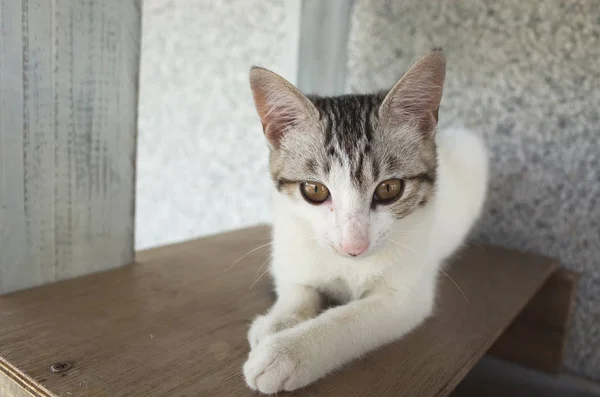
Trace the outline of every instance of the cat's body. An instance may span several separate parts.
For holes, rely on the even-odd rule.
[[[268,314],[258,317],[248,333],[252,352],[243,368],[248,386],[265,393],[296,389],[316,380],[336,368],[374,349],[399,338],[419,325],[433,312],[437,281],[443,261],[460,246],[481,211],[487,185],[487,160],[484,146],[477,136],[460,128],[434,134],[443,77],[443,56],[437,51],[417,63],[388,94],[308,99],[280,78],[263,69],[254,72],[253,89],[258,110],[271,146],[271,173],[277,187],[271,273],[275,282],[278,299]],[[320,313],[326,295],[344,304]]]

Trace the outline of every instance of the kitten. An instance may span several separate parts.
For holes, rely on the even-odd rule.
[[[270,170],[276,189],[271,273],[276,285],[277,301],[267,314],[257,317],[248,334],[251,351],[243,370],[248,387],[264,393],[298,389],[322,377],[331,371],[372,350],[398,339],[422,323],[432,312],[439,269],[442,263],[462,242],[480,213],[486,192],[487,178],[487,159],[485,147],[476,135],[460,129],[452,129],[435,134],[445,75],[445,58],[440,49],[421,57],[388,93],[331,97],[305,96],[283,78],[265,69],[254,67],[250,73],[250,82],[256,107],[270,148]],[[325,295],[345,303],[319,313]]]

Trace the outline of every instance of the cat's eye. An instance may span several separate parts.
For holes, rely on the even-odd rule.
[[[390,179],[384,181],[379,184],[375,190],[374,194],[374,198],[375,202],[382,204],[390,203],[400,197],[403,192],[404,188],[404,181],[400,179]]]
[[[309,181],[300,183],[300,189],[302,194],[306,201],[313,204],[319,204],[324,202],[328,199],[330,194],[328,188],[324,185],[320,183],[316,182],[307,182]]]

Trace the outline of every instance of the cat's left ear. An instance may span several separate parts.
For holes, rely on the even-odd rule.
[[[409,69],[387,94],[379,110],[380,119],[392,126],[397,126],[408,123],[413,123],[424,135],[429,137],[433,136],[438,120],[438,111],[442,96],[446,67],[446,60],[441,50],[434,50],[421,58]]]
[[[286,80],[275,73],[261,67],[253,67],[250,72],[250,84],[256,108],[262,123],[264,133],[271,147],[276,149],[280,147],[284,137],[295,130],[307,130],[312,120],[318,119],[318,111],[307,97]]]

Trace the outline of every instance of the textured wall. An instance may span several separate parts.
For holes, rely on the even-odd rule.
[[[258,64],[286,75],[287,23],[283,1],[245,0],[144,0],[139,125],[136,243],[138,249],[269,220],[270,181],[267,170],[268,153],[259,120],[256,116],[248,83],[249,65]]]
[[[349,86],[354,92],[389,86],[404,72],[417,57],[436,45],[443,45],[448,57],[448,76],[440,113],[442,124],[458,122],[478,130],[486,137],[492,152],[491,190],[485,214],[475,234],[477,239],[550,255],[560,259],[564,265],[583,274],[571,338],[568,348],[568,369],[600,380],[600,5],[597,0],[565,1],[528,0],[437,2],[381,0],[358,0],[353,13],[349,60]]]

